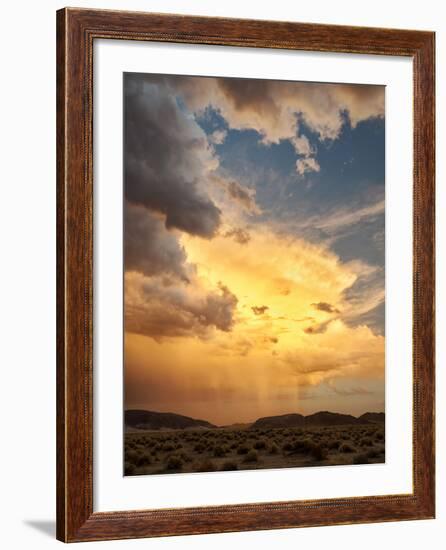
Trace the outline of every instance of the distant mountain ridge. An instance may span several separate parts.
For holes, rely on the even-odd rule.
[[[300,427],[304,426],[305,422],[305,416],[297,413],[284,414],[286,415],[273,416],[260,418],[251,424],[250,428],[271,428],[294,427]]]
[[[142,410],[125,410],[125,425],[127,428],[151,430],[168,429],[206,428],[215,428],[218,427],[206,421],[185,416],[174,413],[167,413]]]
[[[356,424],[385,423],[385,413],[373,413],[369,412],[357,417],[350,415],[330,412],[328,411],[322,411],[306,416],[299,414],[289,414],[260,418],[251,425],[250,429],[267,428],[284,428],[299,427],[322,426],[330,426]]]
[[[384,423],[385,421],[385,413],[381,412],[378,413],[374,412],[366,412],[357,419],[360,420],[375,423]]]
[[[321,411],[307,416],[297,413],[259,418],[251,424],[247,423],[239,425],[249,429],[276,428],[285,428],[360,424],[385,423],[385,412],[368,412],[358,417],[326,411]],[[125,410],[125,425],[127,429],[153,430],[170,429],[198,429],[231,428],[231,426],[217,426],[204,420],[196,419],[174,413],[166,413],[142,410]]]

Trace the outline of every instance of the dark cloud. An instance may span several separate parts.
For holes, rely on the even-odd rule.
[[[152,212],[141,206],[130,204],[126,201],[124,214],[125,224],[124,236],[125,242],[125,271],[136,271],[146,276],[150,276],[163,274],[171,277],[175,277],[188,282],[190,274],[194,269],[187,261],[186,252],[177,239],[176,235],[166,229],[164,219],[158,214]]]
[[[160,85],[149,84],[137,76],[126,75],[125,82],[125,191],[127,200],[165,215],[166,228],[174,227],[194,235],[209,238],[215,235],[220,224],[221,212],[205,191],[211,173],[218,165],[204,133],[192,117],[188,116],[179,106],[176,98],[165,88]]]
[[[320,334],[325,333],[327,329],[329,324],[332,321],[328,321],[323,323],[317,324],[304,328],[304,332],[307,334]]]
[[[229,238],[233,238],[237,243],[242,244],[247,244],[250,240],[250,234],[245,230],[241,228],[234,228],[224,233],[224,237]]]
[[[332,305],[326,302],[319,302],[317,303],[312,303],[311,305],[317,310],[329,313],[335,313],[339,315],[340,311]]]
[[[126,331],[141,334],[155,338],[195,335],[204,337],[212,327],[225,332],[230,331],[234,323],[234,315],[238,300],[236,296],[223,284],[219,284],[217,291],[208,291],[203,289],[197,284],[176,281],[174,285],[162,277],[141,277],[133,273],[126,276]]]
[[[226,182],[226,187],[228,195],[235,201],[239,203],[244,209],[252,213],[258,212],[258,208],[256,204],[254,199],[255,191],[246,188],[237,182],[235,181]]]
[[[262,315],[270,308],[267,306],[263,305],[261,306],[252,306],[251,308],[255,315]]]

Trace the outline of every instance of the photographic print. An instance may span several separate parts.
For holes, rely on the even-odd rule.
[[[124,73],[124,434],[123,467],[126,476],[380,463],[385,462],[385,86],[369,85]]]

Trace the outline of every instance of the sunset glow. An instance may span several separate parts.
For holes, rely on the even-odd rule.
[[[126,74],[125,79],[126,170],[125,175],[125,408],[172,412],[206,420],[219,425],[253,421],[260,417],[296,412],[307,414],[323,410],[359,415],[367,411],[384,411],[384,87]]]

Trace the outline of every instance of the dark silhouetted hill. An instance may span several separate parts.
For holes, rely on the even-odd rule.
[[[362,422],[381,423],[385,423],[385,413],[381,412],[380,413],[372,412],[367,412],[359,417],[358,419]]]
[[[217,426],[206,421],[189,417],[174,413],[166,413],[142,410],[126,410],[125,415],[125,426],[127,430],[150,430],[212,429],[216,428],[225,429],[256,429],[287,428],[327,426],[356,425],[360,424],[385,423],[385,413],[367,412],[359,417],[326,411],[322,411],[306,416],[296,413],[265,417],[260,418],[251,424],[235,424],[227,426]]]
[[[305,417],[305,426],[333,426],[338,425],[357,424],[359,419],[351,415],[342,414],[329,412],[330,411],[321,411]]]
[[[385,413],[365,413],[358,418],[354,416],[345,414],[335,413],[327,411],[321,411],[311,415],[305,416],[298,414],[288,414],[261,418],[255,421],[251,426],[252,429],[273,428],[286,428],[301,427],[324,426],[353,425],[375,423],[385,423]]]
[[[171,429],[204,428],[216,428],[216,426],[206,421],[185,416],[173,413],[168,413],[140,410],[125,410],[125,425],[127,429],[143,429],[148,430]]]
[[[301,427],[305,425],[305,418],[302,414],[295,413],[277,416],[265,417],[256,420],[251,426],[252,429],[270,428]]]

